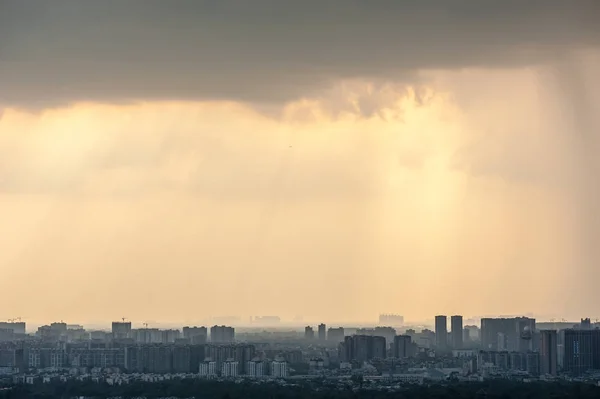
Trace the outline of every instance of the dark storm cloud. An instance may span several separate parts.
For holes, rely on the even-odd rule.
[[[338,79],[358,78],[400,80],[421,69],[516,66],[541,62],[559,49],[600,45],[600,3],[596,0],[436,0],[351,0],[345,1],[309,0],[295,1],[269,0],[167,0],[0,0],[0,103],[36,107],[80,100],[123,101],[142,99],[229,99],[257,102],[277,102],[312,93],[316,89]]]

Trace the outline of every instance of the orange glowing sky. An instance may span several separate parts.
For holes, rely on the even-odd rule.
[[[194,321],[220,315],[278,315],[290,321],[295,315],[332,322],[375,320],[380,312],[402,313],[409,320],[425,320],[436,314],[533,314],[574,317],[598,315],[591,283],[598,275],[597,249],[581,244],[599,228],[590,200],[596,193],[593,170],[583,168],[581,150],[572,143],[572,135],[599,133],[600,55],[588,49],[565,61],[520,65],[418,69],[418,78],[337,77],[311,83],[311,90],[272,102],[237,98],[145,97],[122,100],[78,97],[27,107],[28,98],[0,97],[0,191],[0,292],[4,293],[0,318],[22,316],[34,323],[61,319],[72,322],[110,321],[125,316],[133,320]],[[584,82],[585,103],[593,107],[582,114],[572,82]],[[594,155],[598,149],[595,139],[587,150]],[[12,60],[0,57],[0,70]]]

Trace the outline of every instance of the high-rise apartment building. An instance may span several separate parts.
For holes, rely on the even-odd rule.
[[[344,341],[345,334],[344,329],[343,327],[339,327],[337,328],[329,328],[327,332],[327,339],[329,342],[336,343],[340,343]]]
[[[323,324],[319,324],[318,329],[318,339],[321,341],[325,341],[326,339],[326,325],[322,323]]]
[[[439,315],[435,317],[435,327],[436,345],[437,349],[442,350],[447,349],[447,338],[448,334],[447,329],[447,317],[443,315]]]
[[[344,342],[341,346],[342,351],[341,356],[344,361],[349,362],[356,361],[362,363],[376,358],[385,359],[387,354],[386,347],[386,339],[380,336],[360,335],[354,335],[352,336],[346,336]]]
[[[266,376],[267,370],[267,364],[259,358],[255,358],[247,363],[247,370],[246,374],[251,377],[260,378]]]
[[[314,335],[315,336],[313,328],[310,326],[306,326],[304,335],[305,339],[310,340],[314,339]]]
[[[209,359],[206,360],[200,363],[199,368],[199,376],[202,377],[207,378],[216,377],[217,375],[217,364],[216,362]]]
[[[280,358],[276,358],[271,364],[271,376],[275,378],[286,378],[288,375],[288,365],[287,363],[284,359]]]
[[[451,341],[452,349],[463,349],[463,317],[459,315],[451,316]]]
[[[407,335],[399,335],[394,338],[394,344],[393,349],[394,357],[399,359],[411,357],[412,347],[412,340],[411,336]]]
[[[232,359],[227,359],[226,361],[222,363],[221,370],[221,376],[225,378],[234,378],[238,376],[239,369],[238,371],[239,362],[236,361]]]
[[[553,330],[543,330],[541,333],[540,356],[541,368],[541,373],[549,375],[557,375],[557,360],[558,340],[557,331]]]
[[[210,328],[210,338],[212,343],[233,343],[235,340],[235,330],[233,327],[223,326],[218,326],[216,325]]]
[[[199,344],[205,344],[207,341],[207,334],[208,336],[207,328],[203,326],[199,327],[194,326],[194,327],[187,326],[183,328],[183,338],[188,340],[192,344],[198,345]]]
[[[112,330],[113,338],[116,339],[127,339],[132,337],[132,327],[131,322],[127,322],[123,321],[124,322],[112,322]]]

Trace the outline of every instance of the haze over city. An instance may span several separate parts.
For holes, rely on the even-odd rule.
[[[313,322],[367,322],[383,312],[399,313],[412,322],[429,320],[435,315],[541,315],[572,320],[600,316],[595,289],[600,275],[598,191],[600,112],[600,3],[594,0],[462,1],[377,2],[349,1],[138,1],[62,1],[0,0],[0,265],[1,319],[21,316],[31,325],[63,320],[82,323],[121,319],[183,323],[218,316],[278,315],[289,321],[300,315]]]

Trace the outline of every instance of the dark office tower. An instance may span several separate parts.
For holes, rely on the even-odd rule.
[[[305,339],[310,340],[314,339],[314,331],[312,327],[308,326],[306,326],[305,329],[305,333],[304,335]]]
[[[399,335],[394,337],[394,357],[399,359],[411,357],[412,341],[411,336],[407,335]]]
[[[462,349],[463,345],[463,317],[459,315],[454,315],[456,316],[451,316],[451,339],[452,349]]]
[[[541,333],[540,356],[541,366],[541,373],[545,375],[557,375],[557,354],[558,346],[557,331],[553,330],[543,330]]]
[[[448,336],[447,327],[447,317],[443,315],[439,315],[435,317],[435,327],[436,345],[437,349],[445,350],[447,347],[447,334]]]
[[[596,370],[600,368],[600,330],[590,330],[569,329],[563,330],[564,336],[564,352],[563,367],[564,371],[576,375],[581,375],[590,370]]]
[[[233,343],[235,339],[235,329],[232,327],[222,326],[218,326],[214,325],[216,326],[211,327],[210,332],[211,343]]]
[[[326,339],[326,325],[324,324],[319,324],[318,329],[318,339],[321,341],[325,341]]]

